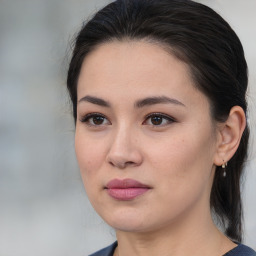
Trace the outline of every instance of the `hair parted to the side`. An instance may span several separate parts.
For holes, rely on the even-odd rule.
[[[84,24],[76,39],[73,55],[70,63],[67,80],[67,85],[73,105],[73,114],[76,122],[77,116],[77,83],[82,63],[87,54],[91,52],[100,44],[115,40],[146,40],[159,43],[165,47],[169,48],[169,52],[184,62],[189,66],[195,86],[208,97],[211,104],[212,118],[217,121],[222,122],[226,120],[232,107],[237,105],[242,107],[247,114],[246,94],[248,81],[247,66],[242,46],[238,37],[225,20],[209,7],[189,0],[118,0],[111,3],[98,12],[91,20]],[[247,125],[243,134],[238,150],[229,162],[226,168],[226,178],[222,176],[221,166],[217,167],[212,189],[210,202],[212,211],[220,222],[226,235],[234,241],[241,242],[242,238],[242,210],[240,190],[240,182],[247,153],[249,130]]]

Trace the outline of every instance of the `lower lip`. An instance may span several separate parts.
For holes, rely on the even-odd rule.
[[[125,189],[117,188],[111,188],[107,189],[108,194],[115,199],[120,200],[126,201],[134,199],[139,196],[145,193],[150,189],[142,187],[144,188],[137,187],[139,188],[123,188]]]

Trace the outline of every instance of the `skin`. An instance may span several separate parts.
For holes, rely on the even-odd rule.
[[[116,230],[118,246],[114,255],[178,255],[221,255],[236,246],[218,230],[212,221],[209,202],[211,188],[216,166],[228,161],[236,151],[245,125],[245,117],[240,107],[234,106],[226,123],[218,124],[211,118],[209,101],[205,95],[195,88],[187,66],[158,45],[141,41],[105,43],[89,54],[84,61],[79,77],[77,94],[78,98],[75,143],[76,154],[85,188],[90,201],[97,212],[106,222]],[[109,181],[116,178],[120,179],[131,178],[151,187],[150,191],[129,201],[122,201],[111,198],[104,188]],[[157,97],[165,96],[174,99],[175,102],[153,104],[135,108],[135,102],[144,98]],[[108,101],[110,106],[101,106],[83,99],[87,95]],[[159,125],[154,125],[154,119],[146,116],[153,113],[160,113],[173,119],[173,122],[158,115],[161,121]],[[96,112],[103,116],[98,124],[92,117],[83,123],[85,115]]]

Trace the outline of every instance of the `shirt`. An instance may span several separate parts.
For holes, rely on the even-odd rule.
[[[256,256],[256,252],[254,250],[247,246],[242,244],[237,244],[239,245],[228,252],[224,255],[222,256]],[[114,251],[117,246],[117,241],[111,245],[101,250],[90,255],[88,256],[113,256]]]

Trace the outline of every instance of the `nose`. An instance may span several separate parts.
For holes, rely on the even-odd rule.
[[[124,129],[119,128],[117,132],[113,135],[113,137],[110,148],[107,155],[107,162],[113,166],[118,168],[120,169],[124,169],[129,166],[131,167],[134,166],[138,166],[142,163],[143,159],[143,158],[138,146],[138,141],[131,129],[126,128]]]

